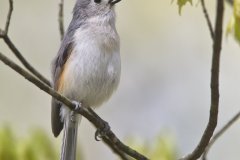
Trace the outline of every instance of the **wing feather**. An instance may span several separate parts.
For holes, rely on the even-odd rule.
[[[53,78],[52,86],[57,92],[58,90],[60,82],[61,84],[60,79],[62,74],[64,70],[64,66],[68,58],[71,54],[73,46],[72,37],[72,36],[68,34],[66,35],[65,35],[58,53],[54,60],[52,64],[52,80]],[[57,137],[60,133],[63,128],[63,123],[61,119],[60,113],[61,109],[61,103],[60,103],[56,100],[53,98],[52,97],[51,110],[51,117],[52,131],[55,137]]]
[[[77,16],[74,14],[73,18],[63,39],[59,50],[57,55],[53,61],[52,66],[52,80],[53,78],[52,87],[57,91],[58,91],[61,81],[61,75],[63,74],[64,70],[64,66],[66,63],[68,59],[71,54],[74,47],[74,43],[73,40],[75,31],[80,27],[81,27],[84,21],[84,19],[80,19],[81,17],[82,16]],[[60,103],[56,100],[53,97],[51,107],[51,115],[52,131],[55,137],[57,137],[60,133],[63,128],[63,123],[61,119],[60,113],[61,109],[61,103]]]

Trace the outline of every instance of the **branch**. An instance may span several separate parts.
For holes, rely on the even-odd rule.
[[[233,6],[233,0],[225,0],[232,6]]]
[[[3,30],[0,29],[0,38],[2,38],[6,35],[7,35],[9,28],[12,14],[13,10],[13,1],[11,0],[9,0],[9,8],[7,18],[5,24],[5,29]]]
[[[192,153],[183,158],[185,160],[195,160],[199,158],[202,155],[210,140],[217,125],[218,118],[219,98],[219,76],[220,62],[220,58],[222,39],[222,33],[223,19],[224,7],[223,0],[217,0],[217,8],[215,28],[214,38],[213,45],[212,67],[211,74],[211,97],[210,114],[208,123],[199,143]]]
[[[113,145],[112,144],[111,140],[107,139],[108,138],[103,138],[104,143],[112,149],[112,151],[118,155],[119,155],[119,157],[123,160],[129,160],[123,151],[119,150],[117,146]]]
[[[33,67],[32,66],[32,65],[28,63],[28,61],[24,58],[20,52],[13,43],[8,36],[9,35],[5,35],[3,38],[3,39],[8,46],[14,54],[20,61],[31,73],[37,77],[42,81],[48,85],[50,86],[50,81],[48,80],[42,75]]]
[[[5,27],[5,34],[7,34],[9,29],[10,22],[13,10],[13,0],[9,0],[9,11],[8,12],[7,19]]]
[[[207,23],[210,33],[212,40],[214,40],[214,33],[210,18],[208,12],[206,8],[205,1],[206,0],[201,0],[201,3],[204,15],[207,22]]]
[[[99,129],[104,128],[106,124],[106,122],[102,119],[90,108],[81,107],[76,109],[74,103],[73,103],[67,98],[61,95],[55,91],[50,87],[49,86],[30,74],[22,68],[2,54],[1,52],[0,55],[0,60],[10,67],[25,78],[36,86],[50,95],[56,99],[64,104],[72,110],[82,115],[86,118],[91,122],[92,122],[95,127]],[[107,140],[106,141],[113,150],[116,150],[116,148],[122,152],[136,159],[137,160],[148,160],[145,156],[132,149],[121,142],[113,132],[110,129],[100,136]]]
[[[140,155],[134,150],[133,150],[119,141],[117,143],[117,139],[114,138],[117,137],[113,134],[115,133],[110,133],[109,132],[108,137],[102,136],[104,137],[102,137],[104,141],[107,145],[114,146],[113,148],[112,146],[113,151],[116,153],[120,152],[115,149],[118,148],[118,150],[123,151],[128,153],[128,155],[137,159],[145,160],[146,159],[142,159],[141,155]],[[105,124],[105,128],[107,122],[106,122],[99,117],[90,107],[89,110],[94,117],[98,117],[98,119],[101,119]],[[110,140],[112,139],[115,139],[114,141]],[[122,159],[126,158],[128,157],[125,157]],[[121,154],[120,157],[122,157]],[[137,156],[137,157],[134,156],[138,155]],[[95,138],[97,138],[96,136]],[[113,142],[115,143],[112,143]]]
[[[0,39],[1,37],[4,41],[15,55],[20,61],[28,70],[42,81],[47,84],[50,85],[50,82],[42,75],[28,63],[28,61],[24,58],[20,52],[15,46],[8,36],[8,31],[11,19],[11,17],[13,9],[13,1],[11,0],[9,0],[9,10],[5,26],[5,30],[1,30],[0,28]]]
[[[210,142],[205,150],[204,154],[203,152],[202,160],[207,160],[206,156],[207,156],[208,153],[212,146],[216,141],[217,140],[233,125],[238,119],[239,121],[240,116],[240,112],[239,112],[223,126],[212,138]]]
[[[64,16],[63,12],[64,8],[63,10],[64,6],[64,0],[60,0],[59,7],[59,12],[58,16],[59,28],[61,41],[63,39],[64,33]]]

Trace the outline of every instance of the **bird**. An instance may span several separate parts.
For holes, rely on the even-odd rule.
[[[106,101],[108,100],[115,90],[116,90],[120,80],[121,69],[120,46],[120,39],[116,27],[116,20],[115,5],[122,0],[76,0],[71,21],[61,43],[59,50],[52,63],[52,87],[59,93],[73,101],[76,107],[90,107],[95,108],[102,105]],[[76,148],[78,125],[82,117],[52,97],[51,108],[51,117],[52,133],[57,138],[61,131],[64,130],[63,141],[61,155],[61,160],[76,160]]]

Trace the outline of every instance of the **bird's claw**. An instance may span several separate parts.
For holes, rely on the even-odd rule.
[[[75,111],[79,110],[82,106],[81,102],[76,101],[72,101],[72,102],[75,106],[74,111]]]
[[[74,122],[76,121],[76,112],[74,112],[78,110],[82,107],[81,103],[80,103],[76,101],[72,101],[73,104],[75,104],[75,107],[73,111],[71,111],[71,116],[70,114],[71,118],[71,121]]]
[[[103,138],[102,137],[106,136],[109,131],[110,131],[110,127],[108,123],[106,122],[104,122],[104,124],[103,128],[98,128],[95,133],[95,140],[97,141],[101,141],[99,140]]]

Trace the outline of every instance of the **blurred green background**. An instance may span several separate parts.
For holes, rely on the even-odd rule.
[[[117,7],[117,26],[121,39],[122,74],[119,88],[109,101],[95,111],[109,123],[113,130],[121,139],[149,155],[153,155],[163,153],[160,149],[156,152],[157,145],[162,143],[164,153],[168,153],[172,156],[181,156],[191,151],[196,145],[207,123],[210,97],[210,71],[212,44],[207,26],[199,2],[194,0],[193,6],[188,5],[183,8],[181,17],[179,16],[176,2],[153,0],[149,1],[143,0],[123,0]],[[34,143],[36,139],[30,140],[39,133],[45,136],[52,149],[51,154],[56,157],[60,149],[61,137],[54,139],[51,133],[50,120],[50,97],[0,62],[0,124],[5,132],[10,132],[14,139],[9,142],[13,146],[23,148],[22,144],[29,143],[28,139]],[[22,53],[41,73],[50,78],[50,63],[58,50],[60,41],[57,18],[58,10],[58,1],[36,0],[29,0],[19,1],[15,0],[14,5],[14,11],[10,28],[9,35]],[[240,55],[239,46],[231,36],[223,39],[220,86],[221,98],[220,103],[219,126],[223,125],[231,116],[239,110],[240,98]],[[115,155],[103,144],[94,140],[94,134],[95,130],[89,122],[84,119],[79,128],[79,146],[85,160],[99,159],[116,159]],[[240,156],[239,148],[240,142],[240,128],[238,124],[232,127],[216,144],[211,151],[209,157],[217,160],[236,159]],[[8,0],[0,0],[0,26],[3,27],[8,8]],[[71,18],[71,11],[75,0],[65,1],[65,24],[66,28]],[[17,60],[2,41],[0,41],[0,51],[17,62]],[[212,21],[215,15],[215,2],[209,0],[206,4],[209,10]],[[232,14],[232,8],[226,4],[225,23],[225,29]],[[31,128],[41,128],[40,132],[31,131]],[[21,137],[25,137],[27,141],[18,142]],[[0,138],[0,144],[4,143],[4,138]],[[163,134],[167,130],[169,137]],[[9,129],[4,128],[7,122]]]

